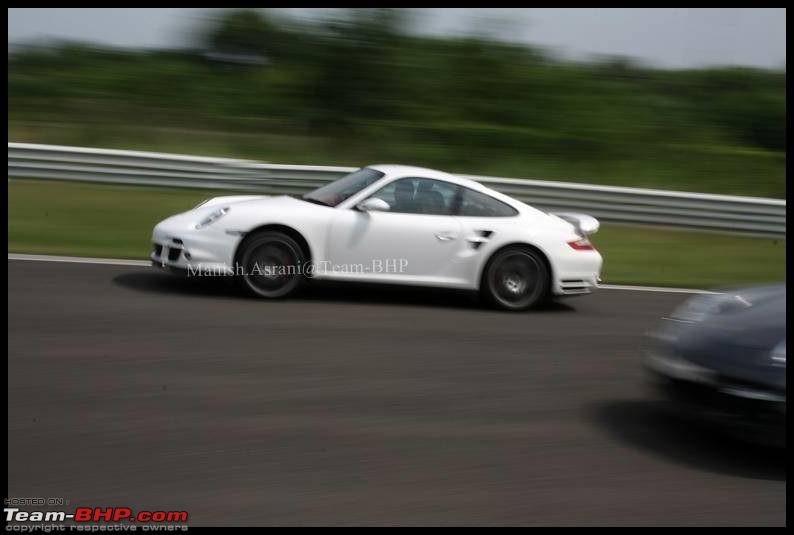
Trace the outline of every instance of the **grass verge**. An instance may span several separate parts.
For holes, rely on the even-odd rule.
[[[195,190],[73,183],[12,178],[8,185],[8,252],[127,258],[146,258],[149,252],[151,228],[159,221],[172,214],[186,210],[206,198],[224,193],[212,190]],[[632,227],[606,224],[592,239],[605,258],[603,283],[707,288],[785,280],[785,240],[643,227]]]

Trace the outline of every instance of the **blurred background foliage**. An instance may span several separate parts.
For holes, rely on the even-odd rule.
[[[231,10],[195,30],[194,48],[181,50],[104,49],[69,42],[8,52],[8,133],[10,141],[136,149],[262,159],[281,163],[362,165],[379,161],[431,166],[454,172],[777,197],[785,198],[786,124],[786,72],[734,67],[680,70],[653,69],[624,58],[605,58],[590,62],[563,61],[543,49],[480,36],[429,37],[412,34],[407,12],[385,9],[350,9],[318,22],[282,17],[264,10]]]

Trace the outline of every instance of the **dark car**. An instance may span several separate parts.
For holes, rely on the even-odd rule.
[[[665,318],[656,331],[649,334],[645,362],[655,386],[686,415],[719,425],[721,429],[753,441],[785,447],[786,389],[786,285],[780,284],[694,296]]]

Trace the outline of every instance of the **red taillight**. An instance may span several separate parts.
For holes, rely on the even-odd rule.
[[[567,242],[569,246],[576,250],[582,251],[589,250],[595,250],[593,246],[590,241],[586,238],[580,238],[582,239]]]

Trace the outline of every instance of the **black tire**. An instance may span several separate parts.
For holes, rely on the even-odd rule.
[[[519,311],[528,309],[546,300],[549,294],[550,280],[549,269],[545,260],[538,252],[530,248],[517,246],[506,248],[496,252],[488,262],[483,273],[480,289],[481,293],[491,305],[504,310]]]
[[[240,247],[237,257],[236,274],[241,285],[249,294],[263,298],[282,298],[294,293],[305,283],[305,276],[303,272],[306,256],[300,245],[288,235],[275,231],[261,231],[247,237]]]

